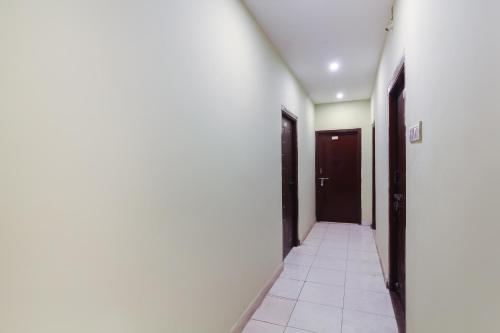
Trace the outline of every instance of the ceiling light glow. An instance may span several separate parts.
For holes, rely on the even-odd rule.
[[[344,98],[344,94],[342,92],[338,92],[340,93],[337,93],[336,97],[338,98],[336,99],[343,99]]]
[[[334,62],[329,65],[329,69],[334,72],[339,70],[340,66],[341,65],[337,62]]]

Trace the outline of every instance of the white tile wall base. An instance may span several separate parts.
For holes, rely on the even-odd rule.
[[[317,223],[306,238],[303,246],[294,249],[285,259],[284,270],[242,333],[398,333],[397,326],[389,294],[385,286],[376,249],[372,230],[367,226],[333,223]]]

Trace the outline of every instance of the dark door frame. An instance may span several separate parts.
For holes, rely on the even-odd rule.
[[[376,231],[376,165],[375,161],[376,151],[376,137],[375,124],[373,124],[372,127],[372,221],[371,228]]]
[[[362,224],[362,183],[362,173],[361,175],[362,169],[362,128],[355,128],[351,129],[327,130],[315,131],[315,152],[316,156],[315,160],[316,180],[316,190],[317,192],[318,182],[317,180],[319,176],[318,169],[319,169],[318,160],[318,136],[321,134],[339,135],[349,133],[354,133],[358,136],[357,159],[358,160],[357,167],[357,173],[359,176],[359,184],[358,184],[360,191],[358,210],[357,214],[358,220],[357,224]],[[318,220],[318,205],[316,201],[316,216]]]
[[[293,149],[294,153],[293,160],[294,190],[293,201],[294,201],[292,226],[293,240],[293,246],[297,246],[301,244],[300,243],[298,233],[298,223],[299,209],[298,186],[298,138],[297,140],[298,132],[298,126],[297,128],[298,117],[293,114],[286,109],[283,105],[281,109],[282,117],[291,121],[293,125]]]
[[[396,159],[397,157],[394,146],[398,139],[395,134],[394,130],[394,126],[398,126],[395,122],[396,118],[395,115],[398,111],[398,96],[405,91],[405,63],[403,59],[397,69],[388,89],[389,111],[389,194],[388,206],[389,214],[389,278],[388,285],[390,292],[400,333],[406,333],[406,324],[405,305],[401,303],[399,296],[395,293],[397,280],[396,264],[398,251],[397,243],[396,224],[397,220],[393,208],[393,195],[395,194],[391,179],[393,171],[396,167],[397,163]]]

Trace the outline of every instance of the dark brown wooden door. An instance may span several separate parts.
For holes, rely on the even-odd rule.
[[[389,98],[390,107],[389,114],[389,175],[390,179],[389,200],[390,224],[389,228],[390,246],[390,285],[400,328],[400,332],[404,332],[406,295],[406,138],[405,115],[405,92],[404,67],[402,67],[391,90]]]
[[[316,132],[316,213],[318,221],[357,223],[361,223],[361,129],[354,129],[352,130],[330,131],[324,131]]]
[[[283,114],[282,119],[282,212],[283,234],[283,256],[284,258],[297,243],[297,226],[298,222],[297,211],[298,200],[297,169],[297,148],[296,121],[288,115]]]

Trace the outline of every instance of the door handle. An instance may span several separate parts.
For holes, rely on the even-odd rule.
[[[404,198],[403,194],[396,193],[395,195],[394,193],[394,199],[397,201],[403,201],[403,196]]]
[[[393,195],[394,199],[393,205],[396,212],[399,212],[401,206],[404,199],[404,198],[403,194],[401,194],[397,193]]]
[[[320,186],[323,187],[324,185],[324,181],[329,180],[329,178],[327,177],[326,177],[317,178],[320,180]]]

